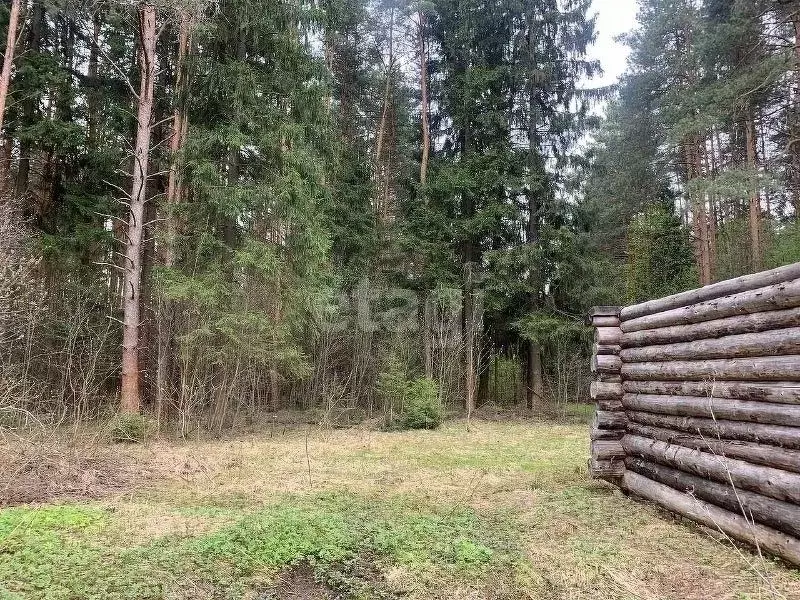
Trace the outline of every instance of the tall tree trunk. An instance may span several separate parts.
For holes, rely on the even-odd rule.
[[[30,24],[26,42],[25,53],[31,55],[37,55],[40,51],[44,28],[45,10],[43,2],[34,2],[32,6]],[[30,172],[30,165],[32,146],[31,142],[22,137],[19,144],[19,154],[17,175],[15,185],[15,196],[21,200],[25,198],[28,192]],[[23,126],[33,125],[40,96],[39,94],[30,94],[21,103],[22,116],[21,121]]]
[[[746,124],[747,165],[751,173],[751,192],[749,200],[749,226],[751,257],[751,268],[754,273],[763,269],[763,251],[761,225],[761,201],[760,197],[757,171],[758,167],[757,154],[757,134],[752,112],[748,112]]]
[[[141,81],[138,99],[137,127],[133,165],[132,184],[125,256],[126,260],[123,288],[123,338],[122,371],[120,410],[124,413],[139,413],[141,403],[139,357],[142,271],[142,242],[143,236],[151,134],[151,123],[154,101],[153,95],[156,70],[156,7],[147,1],[138,6],[141,28],[141,47],[139,56]]]
[[[1,135],[4,122],[5,109],[8,94],[17,38],[17,32],[21,7],[21,0],[12,0],[8,26],[7,39],[4,56],[2,71],[0,75],[0,133]]]
[[[430,134],[429,111],[428,61],[425,43],[426,35],[426,18],[423,12],[418,12],[418,45],[420,69],[421,111],[422,139],[422,146],[420,168],[420,184],[424,188],[426,184],[431,141]]]
[[[712,270],[716,270],[717,260],[717,238],[718,216],[718,201],[716,193],[712,192],[709,196],[709,211],[708,218],[709,228],[710,262],[712,266]],[[705,167],[707,175],[713,180],[716,179],[717,171],[716,154],[714,142],[714,133],[713,129],[709,138],[710,151],[707,149],[705,153]]]
[[[185,113],[185,64],[190,42],[191,18],[187,11],[181,11],[180,19],[175,81],[174,108],[170,138],[170,168],[166,193],[165,228],[165,238],[163,242],[163,265],[167,268],[174,268],[176,256],[177,218],[175,212],[182,195],[182,184],[180,174],[179,155],[185,141],[188,119]],[[172,370],[174,312],[175,308],[170,300],[163,300],[160,307],[158,322],[158,355],[156,371],[156,413],[160,423],[169,394],[169,381]]]
[[[377,183],[375,192],[376,196],[375,216],[378,222],[384,222],[387,216],[386,193],[381,201],[381,191],[388,186],[389,166],[386,161],[382,161],[384,150],[384,142],[386,134],[389,111],[394,65],[394,10],[393,7],[390,11],[389,40],[389,54],[385,77],[385,82],[382,99],[382,109],[376,139],[375,172],[375,178]]]
[[[97,87],[99,71],[99,48],[102,18],[99,10],[94,13],[92,20],[93,25],[92,32],[92,41],[90,49],[87,71],[87,74],[92,86],[87,93],[87,137],[90,148],[95,149],[98,143],[98,134],[99,112],[100,104],[102,97]]]
[[[794,45],[795,65],[795,81],[794,92],[790,107],[792,118],[790,129],[789,149],[791,156],[792,171],[791,184],[791,190],[796,219],[800,213],[800,10],[795,10],[791,17],[795,35]]]
[[[703,263],[703,275],[704,285],[708,285],[713,282],[714,272],[714,251],[711,233],[713,228],[710,223],[710,219],[713,214],[707,193],[699,191],[697,200],[700,209],[699,216],[701,229],[700,234],[700,242],[704,250]],[[695,177],[704,177],[708,172],[705,166],[706,140],[704,135],[696,134],[694,150],[694,171]]]
[[[463,300],[465,359],[465,407],[468,418],[476,407],[477,377],[478,365],[476,348],[477,344],[477,309],[475,299],[473,272],[473,263],[468,261],[465,265],[465,294]]]
[[[711,284],[711,272],[709,254],[707,213],[703,196],[699,193],[692,194],[688,188],[693,180],[700,176],[699,167],[699,149],[696,136],[690,136],[684,143],[684,152],[686,164],[687,186],[686,192],[692,212],[692,223],[695,251],[695,256],[700,285],[705,286]]]
[[[528,50],[528,154],[527,158],[528,178],[527,200],[528,204],[528,220],[527,243],[534,252],[540,243],[539,221],[540,217],[539,199],[544,191],[544,166],[541,161],[538,125],[538,110],[536,90],[536,53],[535,49],[536,37],[533,30],[534,20],[532,10],[527,15],[528,25],[527,40]],[[527,407],[533,407],[544,398],[544,388],[541,351],[539,344],[532,340],[527,343],[525,380],[526,388],[525,402]],[[536,311],[539,307],[539,291],[542,285],[540,271],[537,264],[530,266],[529,285],[531,289],[531,308]]]

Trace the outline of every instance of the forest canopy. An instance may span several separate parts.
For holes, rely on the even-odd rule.
[[[639,25],[624,38],[632,53],[620,84],[604,89],[593,83],[602,65],[588,56],[597,34],[590,0],[495,1],[295,0],[9,0],[2,7],[0,31],[6,42],[0,88],[0,419],[16,421],[34,414],[81,420],[112,412],[149,413],[185,434],[197,425],[220,431],[251,411],[317,407],[331,415],[396,410],[426,426],[440,419],[436,406],[472,410],[485,402],[532,409],[585,397],[590,340],[582,318],[591,306],[630,304],[800,259],[800,2],[779,0],[639,0]]]

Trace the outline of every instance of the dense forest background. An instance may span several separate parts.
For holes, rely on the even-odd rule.
[[[531,410],[581,399],[585,395],[590,341],[582,319],[589,306],[639,301],[800,259],[800,2],[772,0],[640,0],[639,28],[625,38],[632,51],[627,73],[613,90],[592,87],[601,65],[586,57],[595,35],[589,0],[418,0],[259,0],[155,1],[5,0],[0,22],[6,43],[0,89],[0,197],[0,416],[3,422],[46,416],[83,421],[109,412],[148,413],[184,434],[198,427],[222,430],[261,410],[316,407],[332,416],[401,411],[414,397],[469,411],[487,402]]]

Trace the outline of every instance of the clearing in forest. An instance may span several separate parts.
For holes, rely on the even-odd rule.
[[[589,481],[586,473],[587,425],[520,422],[450,422],[437,431],[394,433],[363,429],[331,430],[298,426],[224,440],[150,443],[106,448],[71,471],[73,484],[51,487],[49,501],[0,508],[0,598],[261,599],[407,598],[490,599],[728,599],[800,598],[800,573],[724,541],[710,532],[628,499],[607,484]],[[20,448],[10,443],[0,447],[5,456],[19,456]],[[76,453],[74,446],[50,454],[64,458]],[[17,483],[24,481],[24,469],[16,469]],[[5,499],[11,489],[6,471]],[[64,475],[54,467],[52,478]]]

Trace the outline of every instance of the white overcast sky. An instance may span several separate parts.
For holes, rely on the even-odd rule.
[[[623,44],[615,41],[615,37],[632,29],[636,26],[637,0],[593,0],[591,13],[597,13],[597,20],[596,27],[599,38],[591,51],[591,57],[600,60],[605,73],[603,77],[592,80],[592,87],[612,84],[616,82],[625,69],[629,49]]]

